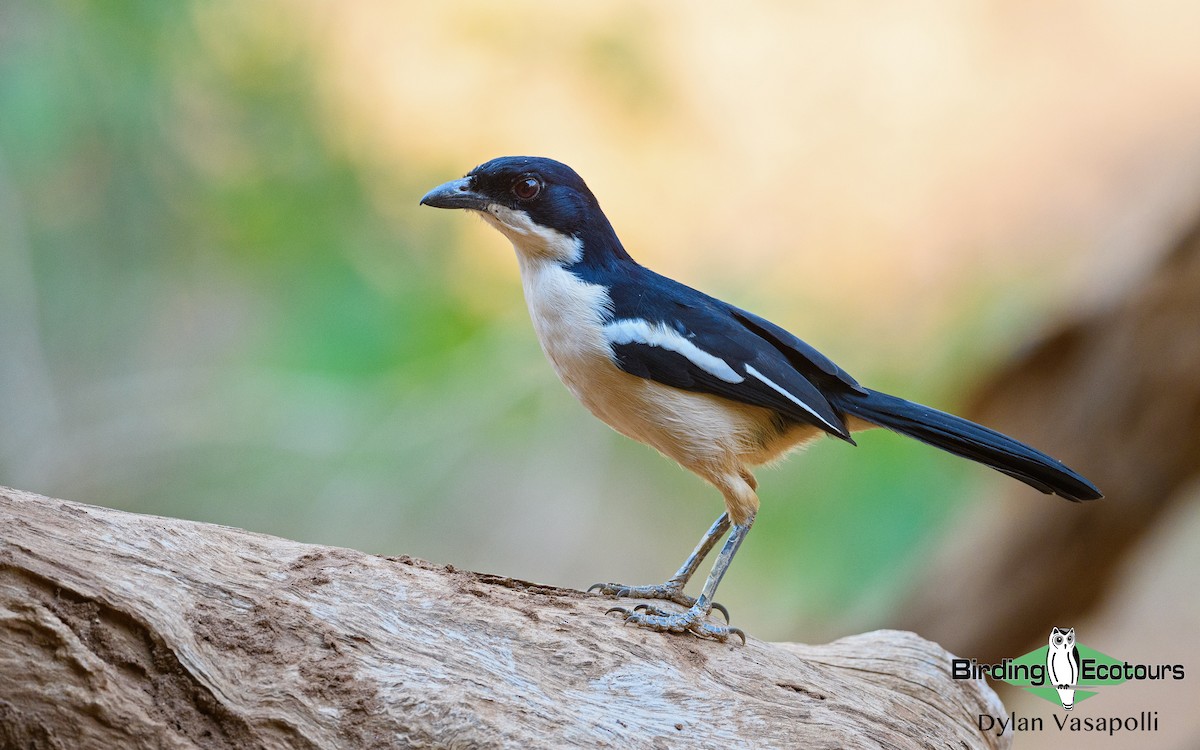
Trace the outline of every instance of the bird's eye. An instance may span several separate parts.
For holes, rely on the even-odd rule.
[[[534,199],[539,195],[542,189],[542,183],[534,177],[528,176],[519,179],[513,184],[512,189],[513,194],[520,200],[527,201]]]

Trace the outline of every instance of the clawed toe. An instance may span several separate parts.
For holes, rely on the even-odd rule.
[[[595,591],[603,595],[615,596],[621,598],[659,599],[673,602],[689,608],[696,600],[682,593],[682,585],[669,582],[664,584],[637,586],[632,586],[615,583],[595,583],[587,589],[588,593]]]
[[[731,622],[730,615],[727,608],[723,605],[717,602],[713,602],[712,609],[720,612],[723,616],[727,624]],[[743,644],[744,642],[744,633],[743,635]]]
[[[586,588],[589,593],[595,591],[601,594],[621,598],[659,599],[672,602],[689,608],[697,604],[695,599],[682,593],[682,588],[670,583],[642,586],[632,586],[614,583],[596,583]],[[669,612],[643,604],[634,607],[634,611],[644,610],[658,616],[669,616]],[[731,622],[729,610],[723,605],[715,601],[710,608],[721,613],[727,623]],[[620,608],[612,608],[610,612]]]
[[[639,604],[631,609],[620,607],[613,607],[606,611],[606,615],[615,612],[621,613],[626,623],[661,632],[682,633],[689,632],[699,637],[725,642],[732,635],[736,635],[745,646],[746,640],[745,632],[740,629],[726,625],[717,625],[705,621],[706,613],[701,608],[694,606],[684,612],[670,613],[648,604]]]
[[[635,606],[633,609],[634,612],[642,612],[653,615],[665,617],[673,614],[667,611],[649,604],[644,603]]]

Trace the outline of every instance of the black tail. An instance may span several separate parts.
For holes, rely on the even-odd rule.
[[[991,429],[929,407],[876,391],[867,390],[866,394],[850,392],[833,397],[833,405],[845,413],[991,467],[1047,493],[1054,493],[1074,502],[1099,498],[1103,496],[1092,483],[1054,458]]]

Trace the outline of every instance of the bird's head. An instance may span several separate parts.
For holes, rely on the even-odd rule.
[[[594,196],[576,172],[566,165],[551,159],[536,157],[500,157],[480,165],[461,178],[436,187],[421,198],[421,204],[439,208],[466,209],[477,212],[510,240],[523,260],[545,260],[571,266],[591,255],[593,260],[602,261],[608,256],[628,258]]]

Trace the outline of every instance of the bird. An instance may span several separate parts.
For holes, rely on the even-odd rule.
[[[1056,690],[1063,708],[1068,711],[1073,709],[1075,689],[1079,677],[1080,661],[1079,649],[1075,642],[1074,629],[1053,627],[1048,640],[1047,661],[1047,671],[1053,686]]]
[[[745,632],[729,625],[728,610],[713,602],[718,586],[754,522],[760,504],[752,468],[773,462],[825,434],[855,446],[852,432],[875,427],[885,428],[998,470],[1040,490],[1077,502],[1102,497],[1095,485],[1059,461],[999,432],[938,410],[862,386],[837,364],[779,325],[644,267],[629,255],[586,182],[568,165],[545,157],[509,156],[488,160],[463,176],[435,187],[421,198],[420,205],[473,212],[511,241],[517,257],[525,299],[540,346],[563,384],[591,413],[623,435],[650,446],[715,487],[723,497],[725,508],[675,574],[661,585],[596,584],[589,589],[605,595],[675,603],[681,611],[647,604],[613,608],[627,623],[659,632],[686,633],[723,642],[735,635],[745,644]],[[729,533],[697,597],[683,591],[708,554]],[[725,616],[725,624],[709,620],[714,607]]]

